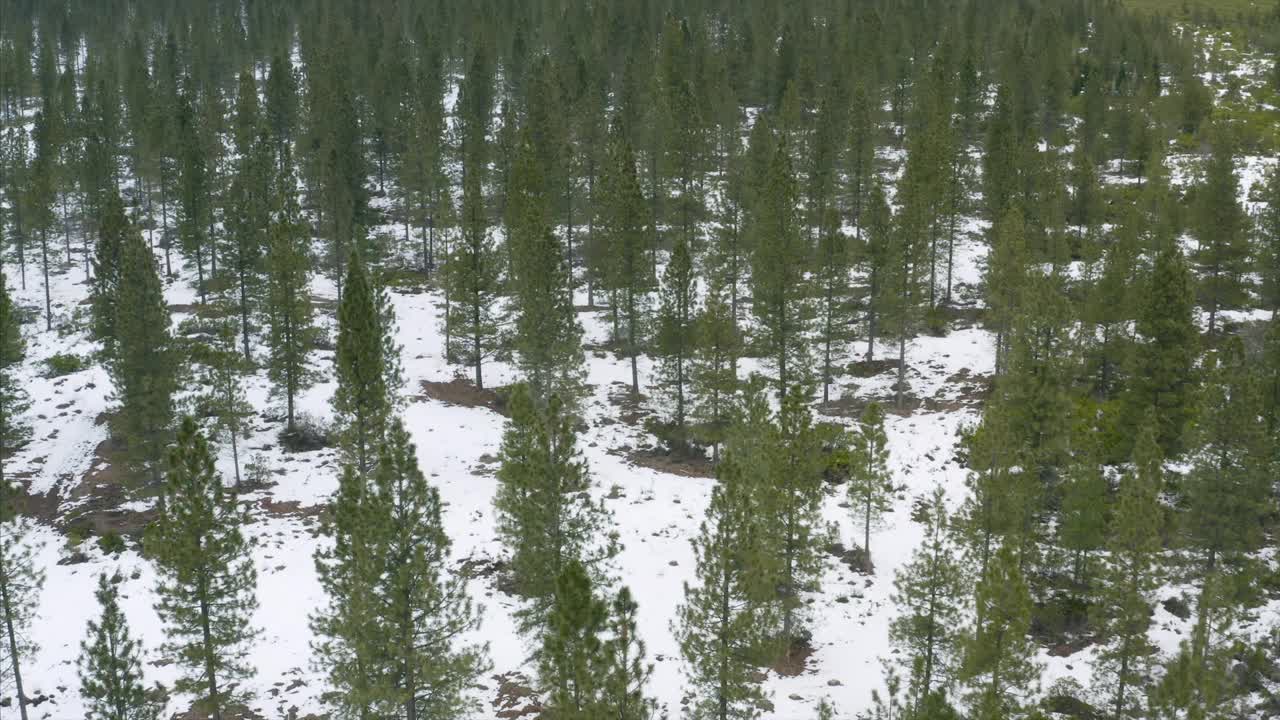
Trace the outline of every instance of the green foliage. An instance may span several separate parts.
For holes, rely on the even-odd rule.
[[[396,360],[386,354],[386,342],[389,330],[381,313],[386,301],[375,288],[360,256],[353,252],[347,266],[347,281],[338,313],[338,338],[335,359],[337,383],[333,404],[337,420],[339,440],[345,462],[352,465],[362,477],[367,477],[375,463],[377,449],[383,440],[398,389],[388,383],[389,369]]]
[[[90,708],[88,715],[92,720],[152,720],[158,716],[159,710],[148,698],[143,681],[140,644],[131,635],[126,618],[119,605],[119,586],[124,580],[118,573],[110,577],[101,573],[95,594],[102,612],[99,619],[89,621],[78,662],[81,696],[87,700]]]
[[[674,443],[679,447],[686,445],[687,425],[687,389],[695,341],[697,285],[688,243],[681,236],[676,243],[664,272],[657,317],[653,352],[658,362],[658,387],[674,404],[672,420],[674,425]]]
[[[965,641],[961,677],[969,688],[968,699],[973,719],[992,720],[1025,716],[1025,705],[1038,684],[1039,666],[1035,659],[1035,647],[1028,637],[1031,615],[1031,600],[1015,548],[1006,544],[998,549],[975,587],[975,621]]]
[[[309,234],[298,205],[295,179],[290,171],[281,174],[274,205],[274,215],[268,230],[268,245],[265,258],[266,292],[263,307],[267,323],[268,372],[275,394],[285,398],[287,427],[294,429],[296,396],[310,384],[311,374],[307,357],[313,337],[313,310],[308,290],[311,273]]]
[[[848,433],[847,439],[842,441],[846,456],[841,462],[849,473],[848,499],[856,525],[861,524],[863,531],[863,547],[869,567],[871,558],[870,539],[872,527],[879,524],[880,518],[891,509],[893,493],[892,477],[888,467],[889,454],[884,425],[884,412],[878,404],[873,402],[866,407],[855,430]]]
[[[184,419],[169,457],[169,467],[156,520],[149,530],[146,545],[157,566],[156,609],[165,625],[166,642],[162,651],[176,659],[182,672],[174,688],[198,695],[202,704],[217,717],[233,701],[236,681],[252,676],[253,670],[246,660],[249,646],[258,633],[251,623],[256,606],[256,575],[249,543],[240,530],[245,519],[234,494],[226,491],[215,469],[210,447],[190,417]]]
[[[47,375],[50,377],[59,377],[81,371],[87,367],[86,359],[80,356],[68,353],[61,353],[50,356],[44,360],[47,367]]]
[[[510,569],[517,590],[531,602],[518,613],[521,631],[540,639],[550,629],[548,613],[554,598],[556,581],[570,562],[579,562],[598,578],[604,571],[603,564],[617,552],[616,535],[605,531],[611,518],[604,506],[591,498],[589,471],[576,446],[575,420],[556,395],[540,405],[528,387],[520,385],[513,390],[509,402],[511,420],[503,436],[498,475],[499,486],[494,498],[498,536],[511,553]]]

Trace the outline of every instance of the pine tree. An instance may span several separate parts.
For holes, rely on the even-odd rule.
[[[833,370],[833,361],[838,362],[841,356],[841,345],[850,338],[849,330],[852,324],[853,306],[850,296],[851,287],[848,262],[849,254],[846,237],[837,225],[838,217],[834,211],[829,211],[819,230],[816,277],[821,293],[819,312],[820,333],[823,365],[822,375],[823,403],[830,401],[830,386],[834,379]]]
[[[860,233],[864,242],[861,264],[868,281],[865,304],[867,315],[866,327],[867,339],[867,352],[865,358],[867,362],[873,361],[875,356],[875,342],[881,331],[883,307],[887,294],[885,290],[889,278],[893,244],[892,215],[882,185],[877,181],[870,188]]]
[[[1233,629],[1237,613],[1230,598],[1233,582],[1222,573],[1212,571],[1206,578],[1196,608],[1197,618],[1190,637],[1181,642],[1177,654],[1166,663],[1165,673],[1149,692],[1151,716],[1160,720],[1228,720],[1242,715],[1244,709],[1240,701],[1245,693],[1233,671],[1234,661],[1244,650]]]
[[[614,317],[615,333],[631,366],[631,388],[633,396],[638,397],[640,391],[638,357],[645,344],[648,326],[649,296],[653,288],[653,278],[644,255],[648,240],[645,224],[646,209],[636,170],[636,160],[630,144],[622,135],[620,123],[615,121],[614,138],[600,188],[601,219],[597,233],[604,238],[603,246],[608,257],[601,262],[606,266],[604,279]],[[619,322],[625,329],[618,329]]]
[[[983,720],[1024,717],[1024,704],[1038,682],[1039,667],[1035,660],[1035,647],[1027,636],[1031,618],[1031,600],[1015,549],[1006,543],[996,552],[975,588],[976,620],[965,642],[961,677],[969,686],[970,717]]]
[[[574,314],[566,254],[549,222],[550,205],[530,133],[526,128],[523,132],[513,174],[508,210],[508,240],[511,250],[511,277],[514,287],[513,308],[516,314],[513,343],[518,365],[535,397],[544,402],[553,394],[574,407],[582,390],[582,371],[581,328]]]
[[[965,576],[956,558],[951,535],[951,525],[942,490],[939,486],[934,492],[928,505],[921,510],[925,538],[905,565],[895,572],[893,599],[901,614],[890,623],[890,639],[898,650],[903,653],[910,672],[910,695],[918,717],[928,717],[922,711],[949,687],[956,671],[959,657],[961,609],[957,602],[965,592]]]
[[[233,323],[224,321],[216,327],[215,335],[208,344],[200,344],[193,351],[193,359],[203,364],[202,385],[205,391],[201,399],[203,408],[214,420],[214,426],[229,443],[232,451],[235,488],[238,492],[242,486],[240,452],[241,440],[249,437],[248,419],[254,414],[253,406],[247,401],[243,387],[244,379],[251,367],[236,347],[236,328]]]
[[[180,96],[177,115],[179,155],[178,171],[179,233],[181,246],[190,259],[194,259],[197,272],[197,290],[202,304],[206,300],[205,260],[209,249],[208,226],[211,215],[210,199],[212,192],[209,161],[200,137],[204,129],[188,95],[184,94]]]
[[[862,525],[864,542],[863,547],[869,569],[871,565],[870,535],[872,527],[879,524],[882,515],[890,510],[893,490],[892,478],[888,465],[889,454],[884,426],[884,413],[879,404],[873,402],[864,409],[857,429],[850,434],[846,462],[849,474],[848,498],[855,522]]]
[[[547,695],[546,710],[548,717],[558,720],[589,720],[600,716],[601,679],[598,672],[604,650],[600,635],[608,620],[608,606],[595,596],[588,573],[578,561],[570,561],[556,579],[554,597],[548,619],[548,626],[539,656],[539,678]]]
[[[694,334],[696,341],[690,372],[690,391],[694,416],[697,423],[693,433],[702,442],[712,446],[713,458],[718,461],[720,445],[724,440],[735,407],[738,382],[736,368],[737,360],[742,352],[742,338],[725,288],[710,287],[702,311],[698,318]]]
[[[28,438],[29,426],[20,418],[30,407],[29,397],[22,379],[16,373],[26,356],[26,345],[22,336],[20,319],[10,294],[4,274],[0,271],[0,490],[5,487],[4,461]]]
[[[375,703],[380,697],[377,678],[388,654],[384,638],[370,619],[378,616],[380,599],[375,590],[385,566],[379,560],[380,519],[372,507],[370,483],[349,464],[343,467],[338,489],[322,528],[322,533],[333,541],[331,545],[318,547],[314,557],[319,582],[328,602],[310,616],[310,625],[315,637],[311,646],[316,655],[315,667],[325,673],[331,686],[337,690],[329,700],[337,717],[368,720],[374,716]]]
[[[805,336],[812,318],[807,279],[808,249],[801,232],[797,215],[797,191],[786,142],[780,142],[773,153],[749,218],[754,251],[751,259],[752,311],[761,327],[760,344],[772,367],[778,395],[781,399],[795,383],[805,381],[809,374],[808,342]]]
[[[1262,539],[1263,518],[1268,511],[1273,476],[1268,471],[1271,451],[1262,416],[1261,393],[1240,340],[1235,337],[1206,361],[1209,372],[1196,431],[1191,471],[1184,484],[1188,509],[1185,531],[1188,544],[1198,555],[1203,574],[1213,574],[1221,563],[1233,564],[1234,560],[1258,547]]]
[[[265,259],[266,289],[263,306],[268,331],[266,339],[269,353],[267,369],[275,394],[283,396],[286,404],[286,432],[292,432],[294,426],[296,397],[311,381],[307,358],[312,332],[313,311],[308,291],[310,280],[310,238],[297,201],[297,190],[292,172],[284,172],[276,194],[274,213],[268,229],[268,243]]]
[[[273,144],[265,125],[259,125],[254,117],[254,128],[237,130],[249,134],[229,187],[227,197],[228,212],[225,222],[227,230],[220,248],[224,266],[231,274],[234,309],[240,320],[240,334],[243,354],[247,362],[252,362],[250,344],[252,328],[251,320],[262,300],[264,262],[268,247],[268,231],[271,217],[274,171]]]
[[[32,635],[31,625],[42,586],[45,582],[45,569],[35,563],[35,548],[27,537],[30,527],[26,520],[19,518],[13,503],[18,490],[6,478],[0,477],[0,531],[0,619],[4,624],[0,638],[5,647],[0,652],[0,674],[13,680],[14,693],[17,697],[19,716],[27,720],[27,706],[31,704],[22,685],[22,668],[36,653],[37,647]]]
[[[1154,409],[1159,425],[1157,438],[1165,457],[1173,457],[1184,451],[1186,430],[1195,413],[1196,377],[1192,370],[1198,353],[1199,334],[1193,318],[1192,279],[1181,251],[1171,243],[1159,252],[1146,284],[1145,302],[1140,312],[1136,328],[1139,339],[1133,355],[1135,364],[1126,400],[1127,411],[1133,427],[1148,408]]]
[[[1248,271],[1251,251],[1247,217],[1239,203],[1239,183],[1234,164],[1234,145],[1224,127],[1214,131],[1212,154],[1207,164],[1205,182],[1197,188],[1197,204],[1194,224],[1199,245],[1193,256],[1202,278],[1199,290],[1200,302],[1208,312],[1208,331],[1211,335],[1217,330],[1217,320],[1220,309],[1238,307],[1249,298],[1244,277]]]
[[[654,354],[658,361],[658,382],[663,391],[674,403],[672,419],[672,442],[678,449],[687,445],[687,389],[695,339],[696,301],[697,287],[690,250],[683,236],[677,239],[664,273],[660,296],[654,347]]]
[[[1075,456],[1067,466],[1061,489],[1062,494],[1057,543],[1070,557],[1071,580],[1077,591],[1085,597],[1090,597],[1094,577],[1093,556],[1102,549],[1107,535],[1106,518],[1106,503],[1109,487],[1104,471],[1098,460],[1099,451],[1094,440],[1090,437],[1079,442]],[[1096,432],[1092,427],[1083,431],[1091,436]]]
[[[1100,636],[1111,639],[1100,650],[1093,668],[1099,685],[1107,691],[1107,705],[1116,720],[1141,712],[1142,687],[1154,662],[1156,649],[1148,637],[1154,593],[1160,584],[1161,516],[1160,496],[1163,486],[1163,460],[1156,440],[1157,420],[1149,416],[1139,431],[1133,454],[1133,470],[1122,477],[1107,546],[1108,558],[1101,571],[1100,596],[1092,608]]]
[[[206,441],[190,417],[184,419],[172,451],[159,514],[148,538],[148,549],[154,555],[159,575],[156,609],[166,626],[165,653],[177,659],[184,673],[174,685],[179,691],[196,693],[213,720],[219,720],[234,696],[235,681],[252,676],[252,669],[246,662],[248,647],[258,632],[250,623],[256,606],[256,574],[249,545],[240,529],[244,519],[234,494],[225,492]]]
[[[1267,203],[1258,216],[1258,226],[1260,245],[1257,258],[1259,272],[1262,280],[1261,291],[1263,306],[1271,309],[1273,316],[1280,315],[1280,167],[1271,171],[1261,188]]]
[[[119,586],[124,580],[118,572],[110,577],[105,573],[100,574],[95,595],[101,609],[100,620],[89,620],[85,639],[81,643],[81,654],[78,661],[81,695],[89,702],[89,718],[93,720],[152,720],[158,716],[158,710],[148,697],[144,686],[140,643],[132,637],[126,618],[119,605]]]
[[[380,310],[379,295],[360,256],[353,252],[347,266],[347,281],[338,313],[338,337],[335,358],[337,385],[333,400],[345,462],[354,466],[359,475],[366,478],[374,467],[378,447],[382,443],[394,403],[395,388],[388,386],[388,365],[395,360],[386,355],[384,322]]]
[[[655,702],[646,695],[646,686],[653,671],[653,665],[645,663],[646,645],[638,636],[636,614],[638,607],[628,587],[623,586],[611,602],[609,617],[606,628],[609,637],[604,643],[599,672],[601,676],[600,705],[603,716],[615,720],[649,720],[655,714]]]
[[[170,321],[153,255],[135,228],[127,231],[122,248],[120,278],[115,298],[115,334],[114,356],[107,361],[121,409],[112,424],[113,435],[127,442],[130,459],[139,467],[149,471],[151,482],[158,487],[161,476],[161,468],[170,439],[179,361],[169,331]]]
[[[876,300],[883,335],[896,340],[898,345],[898,379],[895,387],[896,403],[899,410],[905,409],[906,385],[906,348],[908,340],[914,336],[921,324],[926,296],[924,267],[926,263],[933,215],[924,196],[926,189],[917,181],[910,184],[901,191],[905,196],[902,209],[896,218],[887,255],[884,275],[879,281],[879,296]]]
[[[678,610],[675,632],[688,673],[688,686],[692,696],[688,717],[698,720],[751,720],[760,716],[767,698],[755,681],[752,659],[769,646],[767,631],[776,621],[774,606],[760,602],[762,578],[753,570],[762,551],[763,538],[754,532],[756,510],[745,465],[727,448],[717,468],[717,480],[700,533],[694,540],[697,585],[685,585],[685,600]]]
[[[381,631],[387,669],[379,678],[384,712],[410,720],[456,717],[474,704],[464,694],[487,668],[486,647],[462,644],[458,637],[478,627],[479,616],[467,593],[463,576],[445,574],[451,544],[441,525],[442,503],[437,490],[429,485],[419,468],[415,448],[400,420],[391,423],[374,476],[375,495],[371,502],[372,516],[362,530],[373,534],[377,542],[378,584],[376,588],[378,620],[372,624]]]
[[[856,238],[861,241],[866,224],[864,213],[873,204],[870,199],[875,177],[876,117],[879,105],[874,94],[863,81],[854,86],[851,100],[849,120],[849,146],[846,155],[846,190],[851,217],[851,223],[856,229]]]
[[[738,457],[747,463],[747,475],[753,484],[752,490],[761,504],[760,531],[767,539],[764,572],[772,574],[769,584],[776,590],[774,600],[779,608],[778,640],[784,653],[789,656],[799,638],[803,636],[804,604],[801,593],[818,587],[823,564],[820,548],[828,534],[820,516],[825,484],[825,460],[821,451],[830,439],[827,426],[815,425],[807,401],[808,393],[801,388],[791,388],[775,418],[770,416],[767,401],[756,385],[746,391],[743,425],[731,433],[727,447],[735,449]]]
[[[115,303],[118,295],[122,268],[122,254],[126,239],[133,230],[125,211],[124,204],[118,193],[113,193],[107,198],[100,223],[93,267],[93,276],[90,294],[93,337],[104,342],[104,356],[111,357],[116,340],[115,315]]]
[[[554,583],[570,562],[581,562],[594,576],[602,572],[602,564],[616,553],[616,536],[605,532],[610,516],[604,507],[590,497],[590,479],[587,466],[576,446],[574,419],[556,395],[539,405],[528,386],[518,385],[512,392],[510,403],[511,420],[503,436],[498,475],[499,485],[494,501],[499,536],[511,553],[510,569],[517,588],[531,603],[518,614],[522,632],[537,637],[549,629],[548,611],[554,598]]]
[[[989,306],[988,321],[996,331],[996,372],[1003,372],[1007,368],[1010,338],[1015,320],[1025,310],[1029,259],[1027,255],[1026,239],[1027,229],[1024,216],[1019,209],[1013,208],[1004,214],[991,229],[991,249],[984,279],[987,289],[987,301]]]
[[[58,142],[49,100],[46,96],[41,111],[36,117],[32,134],[36,154],[30,166],[27,193],[25,200],[27,221],[40,240],[41,265],[44,283],[46,330],[52,330],[53,324],[51,294],[49,279],[50,259],[48,236],[54,221],[53,203],[55,202]]]
[[[444,281],[450,301],[448,311],[452,317],[446,318],[450,333],[460,335],[458,358],[473,368],[476,387],[483,388],[483,362],[497,351],[498,335],[498,320],[495,306],[500,288],[499,281],[500,257],[490,237],[478,173],[464,173],[461,236],[454,245],[445,269]]]

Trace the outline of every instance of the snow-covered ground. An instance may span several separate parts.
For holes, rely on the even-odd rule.
[[[780,720],[812,719],[818,701],[828,697],[843,719],[868,710],[872,691],[883,687],[882,664],[891,657],[887,631],[895,611],[891,600],[893,575],[919,543],[922,528],[910,520],[911,504],[941,485],[954,508],[964,499],[966,472],[955,459],[959,431],[979,417],[968,388],[992,373],[994,337],[981,327],[965,327],[940,338],[920,337],[908,346],[910,392],[927,402],[909,415],[889,414],[887,424],[894,480],[904,488],[872,542],[877,573],[868,577],[829,557],[821,588],[808,599],[814,651],[801,674],[783,677],[771,671],[765,681],[776,709],[766,716]],[[691,545],[715,481],[633,465],[627,451],[653,442],[640,426],[621,422],[610,395],[629,380],[629,365],[610,354],[587,351],[589,395],[580,447],[591,469],[595,493],[611,509],[624,549],[614,562],[616,581],[631,587],[639,603],[639,629],[655,667],[651,692],[674,718],[679,715],[685,675],[670,623],[695,570]],[[311,558],[320,540],[315,512],[336,489],[337,467],[332,450],[288,454],[279,445],[279,402],[270,398],[264,371],[245,380],[247,396],[258,410],[242,459],[257,456],[270,468],[273,485],[245,493],[259,577],[257,625],[262,631],[249,656],[258,673],[246,685],[250,708],[265,718],[295,718],[323,712],[324,675],[311,665],[308,613],[322,601]],[[438,292],[394,293],[405,377],[403,418],[417,446],[419,462],[448,505],[443,518],[458,570],[503,557],[493,523],[494,468],[505,418],[486,408],[452,405],[427,397],[421,385],[468,374],[444,362]],[[23,383],[31,395],[32,442],[7,461],[6,473],[56,505],[58,518],[71,517],[94,497],[85,478],[107,469],[95,450],[108,437],[102,415],[113,408],[110,380],[99,364],[59,378],[44,378],[45,360],[58,353],[89,355],[96,347],[84,333],[87,290],[80,262],[50,278],[57,328],[45,333],[42,318],[23,327],[29,345]],[[74,547],[68,536],[45,521],[33,532],[47,579],[32,630],[40,649],[24,670],[28,696],[42,699],[32,717],[62,720],[83,716],[75,665],[86,623],[98,610],[92,592],[98,574],[119,569],[124,577],[122,605],[145,648],[147,681],[170,684],[177,671],[158,651],[164,631],[153,608],[154,571],[133,546],[118,555],[105,556],[91,539]],[[489,643],[494,676],[531,671],[526,662],[530,650],[513,630],[517,600],[496,588],[494,578],[476,575],[469,588],[485,610],[476,639]],[[954,279],[962,299],[975,295],[985,261],[984,222],[967,218],[957,247]],[[299,411],[324,419],[331,417],[332,353],[317,351],[313,362],[326,376],[302,396]],[[894,376],[890,370],[871,378],[840,377],[833,391],[833,401],[888,397]],[[1063,677],[1088,686],[1091,649],[1064,658],[1042,654],[1045,687]],[[856,536],[842,490],[831,489],[822,512],[845,546],[854,546]],[[191,272],[184,272],[166,288],[176,327],[196,302]],[[1157,605],[1155,636],[1164,649],[1173,651],[1188,625]],[[26,288],[12,290],[20,305],[42,311],[45,297],[37,265],[28,264]],[[604,343],[609,328],[606,312],[580,313],[588,345]],[[1275,159],[1243,158],[1243,198]],[[478,693],[486,708],[479,718],[497,718],[498,679],[489,677]],[[492,362],[485,369],[487,385],[499,386],[517,379],[512,366]],[[1280,606],[1275,601],[1250,620],[1253,633],[1276,623]],[[1170,158],[1177,185],[1193,177],[1187,158]],[[312,287],[317,299],[333,299],[332,284],[319,278]],[[232,476],[230,448],[222,446],[219,466],[228,482]],[[186,711],[191,697],[173,697],[168,712]],[[126,497],[115,506],[137,510],[146,504]],[[5,273],[11,289],[17,285],[17,267],[8,266]],[[887,150],[881,160],[897,166],[902,154]],[[861,358],[865,345],[847,347],[846,357]],[[642,383],[651,376],[652,364],[642,361]],[[1184,590],[1172,586],[1160,592],[1162,600]]]

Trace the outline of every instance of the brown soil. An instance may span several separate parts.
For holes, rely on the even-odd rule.
[[[506,414],[506,402],[496,390],[490,388],[478,389],[471,381],[457,378],[446,382],[422,381],[421,387],[425,397],[452,405],[486,408],[500,414]]]
[[[896,358],[895,359],[863,360],[850,363],[847,367],[847,372],[852,376],[858,378],[870,378],[889,371],[894,370],[898,367],[898,362]]]
[[[793,677],[801,675],[806,669],[807,661],[815,651],[807,640],[796,639],[789,650],[772,665],[771,669],[780,676]]]
[[[618,420],[632,426],[638,426],[642,424],[643,420],[651,415],[650,411],[641,405],[647,398],[642,393],[637,399],[631,395],[631,386],[623,382],[614,382],[610,384],[608,397],[610,404],[620,410]]]
[[[263,498],[256,504],[263,512],[274,517],[286,517],[305,518],[318,517],[324,510],[324,506],[320,505],[303,506],[299,501],[284,501],[278,502],[268,498]]]
[[[696,453],[675,453],[656,448],[643,448],[629,452],[625,455],[634,465],[684,477],[700,477],[707,478],[714,477],[715,467],[706,457]]]
[[[510,719],[541,716],[543,709],[537,694],[532,688],[529,680],[522,672],[512,672],[491,676],[497,684],[497,696],[492,703],[497,718]]]

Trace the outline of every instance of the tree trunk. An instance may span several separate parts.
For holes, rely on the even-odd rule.
[[[24,691],[20,668],[19,656],[14,625],[12,602],[10,595],[10,579],[8,575],[8,568],[0,567],[0,604],[3,608],[5,627],[8,642],[14,685],[17,697],[21,720],[28,720],[27,701]]]

